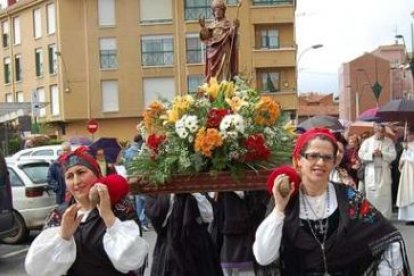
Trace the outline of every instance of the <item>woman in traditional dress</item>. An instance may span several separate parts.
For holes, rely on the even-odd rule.
[[[149,248],[148,243],[141,237],[133,204],[125,197],[128,191],[128,184],[122,176],[116,175],[101,178],[99,166],[94,158],[88,153],[86,148],[80,147],[73,152],[69,152],[60,158],[64,172],[67,188],[73,198],[64,203],[54,210],[49,217],[44,230],[33,241],[26,257],[25,266],[29,275],[98,275],[102,276],[125,275],[140,275],[140,268],[144,264]],[[99,195],[99,202],[94,206],[95,196],[90,195],[93,186],[95,186]]]
[[[339,133],[334,133],[335,137],[337,140],[338,149],[336,157],[335,165],[330,175],[330,181],[344,184],[352,186],[354,188],[356,188],[356,185],[354,181],[347,170],[345,164],[345,157],[344,159],[345,149],[347,145],[347,142],[343,136]]]
[[[283,197],[279,189],[280,185],[285,186],[289,180],[288,176],[282,173],[277,176],[272,191],[276,203],[273,210],[258,228],[253,249],[257,261],[263,265],[268,265],[279,259],[281,275],[389,275],[411,275],[410,270],[406,256],[404,243],[401,235],[396,228],[381,215],[362,195],[349,186],[328,181],[329,175],[334,165],[338,147],[335,137],[326,129],[312,129],[303,134],[298,138],[293,154],[294,165],[301,179],[298,193],[293,194],[293,182],[290,193]]]
[[[398,208],[398,220],[404,220],[409,225],[414,225],[414,187],[413,183],[414,179],[414,126],[410,128],[410,132],[407,138],[407,142],[404,143],[404,150],[401,156],[399,163],[400,175],[398,191],[396,204]]]

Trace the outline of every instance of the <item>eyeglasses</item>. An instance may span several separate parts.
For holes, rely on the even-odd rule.
[[[315,162],[321,159],[325,162],[333,162],[335,158],[335,156],[331,154],[323,154],[316,152],[311,152],[309,153],[305,153],[301,155],[307,160],[310,161]]]

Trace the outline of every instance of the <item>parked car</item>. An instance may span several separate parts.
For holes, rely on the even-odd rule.
[[[13,211],[12,198],[11,186],[10,185],[8,173],[4,157],[0,151],[0,239],[4,238],[13,233],[16,227],[15,219]]]
[[[31,160],[35,159],[40,160],[46,160],[50,162],[51,161],[56,160],[62,151],[62,146],[60,145],[48,145],[44,146],[40,146],[21,150],[17,152],[11,156],[6,158],[7,161],[27,160]],[[77,149],[75,148],[79,146],[75,146],[71,145],[72,150]]]
[[[44,224],[47,217],[50,212],[56,205],[55,194],[50,189],[47,183],[47,175],[49,167],[49,162],[45,160],[27,160],[11,161],[6,161],[12,190],[14,212],[17,228],[12,234],[7,237],[2,239],[3,242],[13,244],[23,242],[27,237],[30,230],[41,228]]]

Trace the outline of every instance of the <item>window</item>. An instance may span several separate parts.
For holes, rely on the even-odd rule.
[[[9,174],[10,182],[11,186],[15,187],[22,186],[24,187],[24,184],[20,178],[16,173],[14,170],[9,168],[8,170]]]
[[[206,78],[202,75],[189,75],[187,78],[187,82],[188,92],[189,94],[193,94],[197,92],[199,86],[203,84],[204,82],[204,78]]]
[[[2,31],[2,43],[3,47],[8,47],[9,45],[9,22],[7,21],[5,21],[1,23]]]
[[[4,82],[5,84],[9,84],[11,81],[11,59],[8,57],[4,59]]]
[[[17,92],[16,93],[16,102],[24,102],[24,93],[21,91]]]
[[[209,0],[185,0],[185,20],[197,20],[202,16],[208,19],[212,19],[213,15],[211,9],[211,1]]]
[[[57,72],[57,54],[56,45],[54,44],[52,44],[48,46],[48,50],[49,66],[49,73],[52,74],[56,74]]]
[[[168,0],[169,1],[161,0],[140,0],[140,21],[144,23],[148,23],[171,22],[172,20],[172,1]]]
[[[47,6],[47,30],[48,34],[54,34],[56,31],[56,15],[55,6],[54,4],[50,4],[48,5]]]
[[[35,39],[40,38],[42,34],[41,19],[41,11],[40,9],[37,9],[33,10],[33,31],[34,37]]]
[[[20,18],[18,17],[14,17],[13,19],[14,37],[14,44],[16,45],[21,43],[21,39],[20,22]]]
[[[226,3],[228,6],[234,5],[238,5],[241,0],[227,0]]]
[[[38,95],[39,103],[41,103],[45,102],[45,95],[44,88],[38,88],[37,91]],[[46,115],[46,109],[44,108],[40,108],[39,112],[39,116],[41,117],[45,117]]]
[[[10,103],[14,101],[13,98],[13,94],[11,93],[6,93],[5,96],[5,102]]]
[[[19,54],[20,55],[15,55],[15,77],[16,77],[15,81],[21,81],[22,79],[22,68],[21,55]]]
[[[118,96],[118,82],[116,81],[102,81],[101,85],[102,93],[102,111],[105,112],[114,112],[119,111]]]
[[[56,85],[51,85],[50,88],[50,97],[51,111],[51,115],[54,116],[58,116],[60,113],[59,94],[58,86]]]
[[[43,75],[43,53],[41,48],[37,48],[39,49],[35,49],[35,73],[37,77],[39,77]]]
[[[198,34],[187,34],[186,39],[186,52],[187,62],[188,64],[197,63],[203,63],[204,61],[205,46],[202,44]]]
[[[173,45],[173,40],[172,36],[168,35],[166,36],[143,36],[141,41],[142,45],[141,44],[142,54],[142,66],[156,66],[169,65],[173,65],[174,56]]]
[[[267,48],[272,49],[279,48],[279,33],[277,29],[275,28],[268,28],[270,29],[265,29],[261,30],[261,48]]]
[[[29,179],[35,184],[42,184],[47,182],[47,177],[49,168],[49,164],[47,163],[35,163],[33,164],[26,164],[22,166],[21,167],[22,170]],[[41,151],[32,153],[32,156],[54,156],[53,151],[45,150],[41,150]]]
[[[258,72],[258,86],[262,91],[267,92],[275,92],[280,91],[280,72],[274,71],[261,71],[263,72]]]
[[[143,78],[144,102],[144,107],[148,107],[150,103],[161,98],[169,100],[173,99],[175,95],[175,81],[173,77],[167,78]]]
[[[289,4],[293,4],[293,0],[252,0],[252,4],[255,5],[272,5]]]
[[[115,26],[115,0],[98,0],[98,9],[99,25],[102,26]]]
[[[101,38],[100,41],[100,68],[102,69],[106,69],[117,68],[117,50],[116,39],[114,38]]]

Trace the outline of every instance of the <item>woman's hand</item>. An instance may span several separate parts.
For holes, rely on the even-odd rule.
[[[284,197],[282,195],[279,188],[281,184],[285,185],[290,182],[289,181],[289,177],[284,174],[280,174],[282,175],[278,175],[274,181],[274,185],[273,186],[272,191],[275,201],[275,209],[283,213],[289,201],[291,195],[294,191],[294,184],[292,181],[290,184],[290,190],[288,195]]]
[[[67,208],[62,217],[62,220],[60,229],[59,234],[63,239],[68,240],[72,237],[79,225],[83,216],[84,215],[77,215],[77,213],[81,207],[80,205],[74,204]]]
[[[110,198],[108,191],[108,189],[106,185],[101,183],[96,183],[95,185],[98,191],[99,195],[99,202],[97,206],[99,213],[105,224],[107,228],[109,228],[114,224],[115,220],[115,216],[112,210]]]

